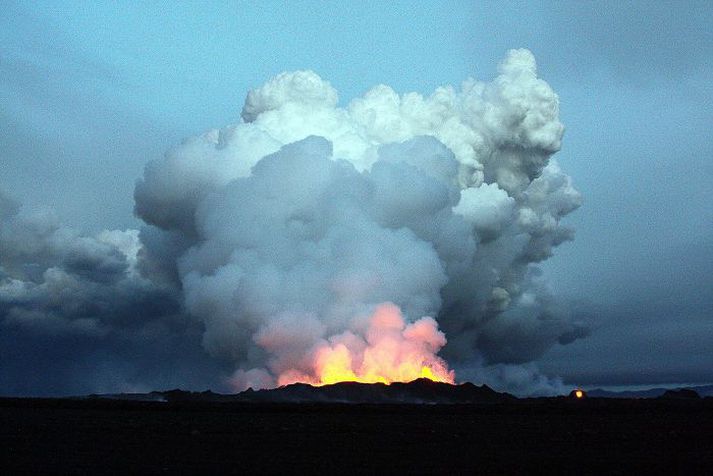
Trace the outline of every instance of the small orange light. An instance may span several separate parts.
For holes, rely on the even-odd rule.
[[[578,400],[579,399],[583,398],[584,394],[582,390],[578,389],[575,392],[575,396]]]

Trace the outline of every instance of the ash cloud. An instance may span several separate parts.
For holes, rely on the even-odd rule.
[[[567,343],[587,335],[587,328],[558,306],[539,277],[536,265],[552,255],[553,249],[574,235],[560,220],[580,205],[580,195],[552,157],[560,148],[564,129],[558,118],[558,97],[537,75],[535,60],[528,50],[511,50],[499,68],[499,75],[488,83],[467,79],[460,88],[440,87],[428,98],[415,93],[400,95],[382,84],[339,108],[337,91],[312,71],[285,72],[247,94],[240,123],[193,137],[148,165],[135,190],[136,212],[148,225],[142,232],[139,268],[144,276],[180,290],[186,312],[204,327],[203,345],[211,355],[233,364],[237,381],[272,386],[286,359],[300,372],[311,371],[303,357],[338,334],[363,332],[363,323],[380,304],[393,302],[409,323],[426,316],[434,317],[449,341],[441,353],[456,370],[476,366],[493,382],[507,383],[512,367],[535,360],[555,343]],[[530,364],[524,371],[540,393],[545,386]],[[277,339],[279,346],[264,345]],[[519,376],[511,381],[529,381]]]
[[[80,234],[60,224],[50,211],[28,210],[4,196],[0,196],[0,264],[1,268],[0,301],[5,325],[31,326],[55,332],[72,332],[102,334],[109,332],[114,328],[139,327],[147,324],[146,317],[158,318],[178,311],[179,305],[171,295],[140,276],[136,268],[138,253],[141,247],[137,230],[117,230],[105,231],[93,236]]]
[[[61,395],[100,392],[150,390],[169,386],[214,384],[219,381],[212,370],[197,375],[196,369],[216,368],[216,364],[207,360],[200,346],[200,328],[182,312],[181,296],[175,290],[142,277],[137,268],[139,250],[142,246],[136,230],[109,230],[93,235],[85,235],[60,224],[50,211],[27,209],[0,192],[0,377],[2,393],[14,395]]]
[[[147,166],[135,189],[135,212],[147,225],[139,230],[109,230],[89,236],[59,223],[51,212],[28,209],[0,194],[0,377],[14,385],[4,391],[17,394],[77,393],[142,390],[172,387],[232,389],[275,386],[283,375],[314,376],[314,356],[349,349],[364,360],[375,313],[393,305],[403,331],[400,340],[452,376],[441,357],[456,371],[456,380],[474,378],[497,388],[522,393],[560,392],[561,381],[541,376],[532,362],[557,343],[565,344],[586,336],[589,328],[556,302],[539,275],[537,264],[551,256],[554,248],[574,236],[560,220],[580,205],[580,195],[552,157],[560,148],[564,129],[558,118],[558,96],[537,76],[534,58],[528,50],[510,50],[491,83],[467,79],[459,88],[443,86],[427,97],[414,93],[401,95],[382,84],[341,108],[335,88],[312,71],[285,72],[248,93],[239,123],[190,138]],[[393,343],[377,339],[384,349]]]

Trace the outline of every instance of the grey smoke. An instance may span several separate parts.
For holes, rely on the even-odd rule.
[[[441,352],[461,380],[470,378],[519,393],[559,392],[562,381],[541,375],[532,363],[556,343],[565,344],[588,335],[588,326],[556,301],[540,276],[536,265],[551,256],[554,249],[574,235],[560,220],[579,206],[581,197],[553,158],[563,138],[556,93],[537,76],[534,58],[528,50],[509,51],[492,82],[464,81],[460,88],[440,87],[428,98],[415,93],[400,95],[382,84],[341,108],[333,87],[312,71],[284,73],[248,93],[239,123],[190,138],[147,166],[135,189],[135,212],[147,225],[141,230],[109,230],[89,236],[58,223],[50,212],[27,209],[0,195],[0,342],[0,352],[3,380],[16,382],[16,394],[42,381],[48,392],[60,387],[78,392],[152,389],[162,386],[214,386],[230,380],[233,389],[276,385],[276,376],[287,369],[310,374],[310,351],[340,336],[363,333],[365,319],[380,303],[395,303],[409,322],[432,315],[449,341]],[[45,347],[44,356],[16,355],[11,349]],[[73,382],[94,382],[92,388]]]
[[[101,391],[132,391],[190,385],[215,385],[221,383],[211,368],[219,368],[221,364],[209,363],[200,347],[200,328],[183,313],[180,295],[173,289],[142,277],[137,270],[137,255],[141,247],[137,231],[107,230],[94,236],[81,234],[59,223],[50,211],[27,209],[0,192],[0,381],[3,394],[32,395],[80,394]]]
[[[534,58],[528,50],[512,50],[500,66],[499,76],[487,84],[468,78],[459,89],[442,86],[428,98],[412,92],[401,96],[382,84],[342,108],[331,85],[310,70],[282,74],[248,93],[240,123],[189,139],[162,158],[149,163],[135,190],[136,212],[149,225],[142,233],[141,266],[147,276],[160,276],[181,289],[186,312],[204,325],[203,345],[213,356],[233,362],[237,376],[259,375],[263,386],[288,366],[309,373],[306,357],[313,346],[345,331],[359,331],[360,320],[382,302],[395,302],[410,322],[427,315],[436,317],[449,342],[442,353],[457,369],[522,364],[535,360],[555,343],[568,343],[587,334],[586,324],[576,321],[553,300],[535,265],[551,256],[555,247],[572,238],[574,232],[561,224],[561,219],[580,205],[580,196],[551,156],[559,150],[564,129],[558,118],[558,97],[537,75]],[[480,372],[504,386],[513,372]],[[269,333],[279,334],[282,345],[273,349],[261,344]]]

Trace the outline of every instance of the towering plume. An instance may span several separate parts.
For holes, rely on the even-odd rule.
[[[572,238],[572,231],[560,224],[561,218],[579,206],[581,196],[550,156],[559,150],[563,133],[556,94],[536,74],[535,60],[529,50],[510,50],[492,83],[466,80],[460,88],[440,87],[428,98],[415,93],[399,95],[386,85],[378,86],[341,108],[336,90],[312,71],[285,72],[247,94],[240,123],[190,139],[150,164],[135,189],[136,212],[149,226],[142,231],[141,269],[144,276],[181,288],[186,311],[204,325],[203,345],[212,355],[233,362],[235,388],[272,386],[296,380],[323,384],[342,379],[369,381],[405,380],[423,375],[451,382],[454,377],[439,352],[457,369],[477,368],[478,376],[518,374],[510,371],[491,371],[534,361],[555,342],[568,343],[587,332],[556,306],[539,277],[535,264],[549,258],[554,247]]]

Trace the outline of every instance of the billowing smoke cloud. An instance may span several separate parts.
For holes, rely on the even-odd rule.
[[[135,190],[136,212],[147,224],[145,229],[82,234],[62,225],[49,212],[27,209],[0,194],[0,378],[14,384],[9,393],[54,393],[156,389],[169,386],[204,387],[228,380],[234,389],[266,387],[298,380],[324,384],[344,378],[366,381],[406,380],[423,375],[447,381],[471,379],[520,393],[561,391],[561,381],[541,376],[532,363],[555,343],[566,344],[587,335],[588,330],[552,298],[536,267],[573,234],[559,221],[578,206],[581,198],[551,156],[560,149],[563,128],[558,118],[558,96],[537,76],[534,59],[527,50],[510,51],[493,82],[465,81],[460,88],[442,87],[426,98],[412,92],[401,96],[382,84],[342,108],[331,85],[309,70],[282,74],[248,94],[240,123],[187,140],[161,159],[150,162]]]
[[[112,325],[117,324],[123,327],[129,324],[132,313],[126,311],[126,306],[150,307],[162,307],[161,299],[153,293],[151,284],[137,275],[136,264],[140,244],[137,231],[105,231],[96,236],[83,236],[66,227],[61,226],[49,211],[34,211],[25,209],[5,196],[0,196],[0,304],[5,324],[13,323],[25,326],[35,326],[56,332],[75,332],[101,335],[109,331]]]
[[[558,118],[558,97],[536,74],[535,60],[528,50],[512,50],[500,66],[498,76],[489,84],[469,79],[458,89],[442,86],[428,98],[412,92],[401,96],[382,84],[341,108],[334,87],[311,71],[284,73],[248,93],[239,124],[208,132],[185,142],[148,166],[135,191],[136,212],[149,226],[142,231],[139,267],[144,278],[181,290],[186,311],[204,326],[203,345],[213,356],[233,362],[235,387],[277,385],[289,374],[319,380],[319,349],[332,349],[352,338],[349,371],[362,368],[370,321],[386,303],[394,303],[406,327],[432,321],[431,335],[445,335],[449,343],[431,341],[430,358],[440,351],[456,369],[480,369],[476,374],[500,387],[535,382],[538,390],[556,387],[538,377],[530,364],[520,372],[512,370],[541,356],[554,342],[568,343],[588,332],[557,306],[539,277],[536,264],[548,258],[556,246],[572,238],[572,232],[559,221],[580,205],[580,196],[551,156],[559,150],[564,129]],[[109,275],[116,264],[107,258],[104,267]]]
[[[200,354],[198,326],[183,314],[180,295],[169,287],[159,285],[141,276],[137,268],[137,256],[142,246],[136,230],[102,232],[94,236],[83,235],[59,223],[51,212],[23,207],[0,192],[0,363],[0,391],[4,394],[37,395],[143,390],[181,385],[206,385],[214,375],[196,376],[193,371],[207,366]]]

